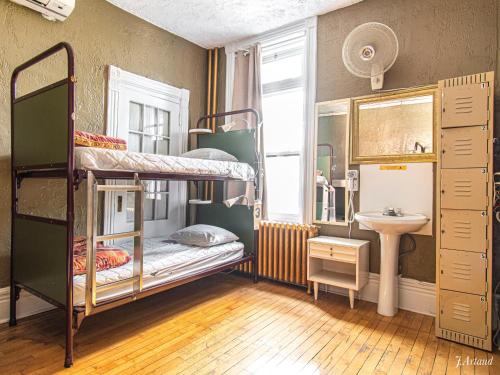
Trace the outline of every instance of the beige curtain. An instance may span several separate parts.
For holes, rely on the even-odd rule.
[[[261,50],[260,43],[243,51],[239,51],[235,53],[235,62],[232,105],[232,110],[248,108],[255,108],[259,113],[262,122],[262,95],[261,72]],[[232,121],[234,125],[230,130],[237,130],[251,128],[255,127],[255,119],[253,115],[249,113],[243,115],[233,116]],[[260,187],[261,191],[263,219],[267,219],[266,199],[265,188],[265,172],[261,181],[262,185]],[[261,131],[258,143],[259,150],[262,156],[261,159],[264,161],[264,148],[263,131]],[[264,173],[264,162],[261,162],[261,171]],[[228,185],[228,192],[231,190]]]

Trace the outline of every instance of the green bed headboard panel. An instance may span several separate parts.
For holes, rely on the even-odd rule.
[[[236,234],[244,244],[246,254],[253,252],[254,244],[253,207],[249,208],[245,205],[238,205],[228,208],[224,205],[219,203],[197,206],[196,222],[202,224],[206,224],[218,226],[226,229]],[[225,151],[234,156],[241,162],[248,163],[256,170],[257,164],[255,130],[239,130],[225,133],[221,132],[205,135],[200,135],[198,139],[198,148],[214,148]],[[214,191],[215,196],[220,198],[222,194],[222,183],[216,183],[216,187]]]
[[[53,299],[63,305],[66,305],[66,280],[67,236],[66,226],[21,218],[15,218],[15,228],[14,239],[15,243],[14,252],[14,280],[18,283],[22,284]]]
[[[213,148],[222,150],[236,157],[238,161],[250,164],[255,169],[257,162],[256,155],[255,130],[240,130],[238,131],[233,131],[225,133],[219,132],[212,134],[204,134],[198,136],[198,148]]]
[[[229,208],[222,204],[212,204],[210,205],[203,205],[197,206],[197,223],[202,224],[207,224],[221,227],[230,231],[237,235],[245,246],[245,254],[253,253],[254,245],[253,209],[240,205]]]
[[[66,82],[48,88],[20,99],[14,103],[14,147],[13,154],[15,167],[20,167],[40,165],[64,164],[68,162],[68,86]]]

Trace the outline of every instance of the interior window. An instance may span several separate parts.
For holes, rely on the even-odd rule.
[[[268,208],[269,219],[278,221],[299,222],[303,220],[302,209],[304,172],[303,163],[304,159],[305,107],[305,69],[304,65],[306,42],[305,35],[295,33],[276,41],[262,46],[262,63],[263,107],[265,147]]]
[[[129,118],[128,147],[129,151],[145,153],[168,155],[170,146],[170,129],[169,112],[155,107],[133,102],[129,102]],[[169,184],[165,181],[144,181],[146,189],[144,207],[144,221],[161,220],[168,219],[168,204]],[[127,202],[127,222],[134,222],[134,193],[128,193]]]

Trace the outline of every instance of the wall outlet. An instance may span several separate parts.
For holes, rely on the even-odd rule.
[[[357,170],[348,170],[346,175],[347,179],[347,183],[346,186],[348,191],[352,191],[357,192],[359,189],[359,171]]]

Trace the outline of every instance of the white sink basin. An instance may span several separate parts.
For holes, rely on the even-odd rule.
[[[381,244],[381,253],[380,276],[378,305],[377,312],[382,315],[389,316],[394,316],[398,310],[398,271],[399,249],[400,236],[405,233],[411,232],[415,232],[421,229],[429,220],[426,216],[419,214],[405,214],[402,216],[390,216],[384,215],[380,212],[355,213],[355,219],[366,227],[379,233]]]
[[[402,216],[390,216],[384,215],[380,212],[368,212],[364,213],[355,213],[355,219],[370,229],[384,234],[394,234],[399,235],[420,230],[429,220],[427,217],[421,214],[406,214]]]

